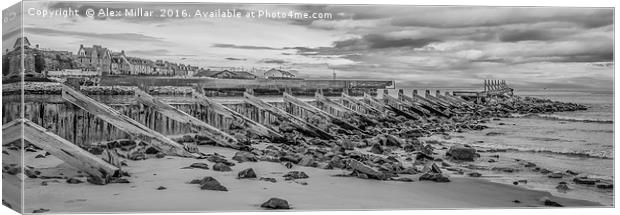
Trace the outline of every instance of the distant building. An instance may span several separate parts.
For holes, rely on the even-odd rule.
[[[284,70],[273,68],[265,72],[264,73],[264,77],[270,79],[294,79],[295,77],[295,75],[290,72]]]
[[[23,71],[25,77],[43,77],[44,75],[45,62],[43,54],[41,50],[32,47],[27,37],[18,38],[14,44],[13,49],[9,51],[8,48],[3,56],[3,76],[8,78],[21,76],[22,72],[22,59],[24,64]],[[22,53],[22,48],[23,50],[23,56]]]
[[[83,70],[88,70],[101,71],[105,75],[110,74],[111,66],[111,58],[110,51],[106,48],[99,45],[94,45],[91,47],[85,47],[81,44],[77,53],[76,58],[77,61],[81,66]]]
[[[126,57],[130,64],[130,75],[154,75],[155,68],[155,64],[153,61],[145,59],[133,57]]]
[[[113,75],[130,75],[131,71],[131,64],[126,58],[124,50],[120,51],[122,52],[112,52],[111,55],[111,65],[110,74]]]

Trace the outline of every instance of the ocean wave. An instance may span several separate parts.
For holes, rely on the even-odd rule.
[[[517,152],[538,153],[551,154],[568,156],[577,157],[589,158],[606,159],[614,159],[613,151],[608,151],[610,152],[604,151],[558,151],[547,149],[537,149],[525,148],[509,147],[481,145],[477,144],[471,144],[474,146],[487,149],[491,152],[495,151],[500,152],[506,151],[507,152]]]
[[[612,124],[614,120],[594,119],[580,118],[574,117],[570,117],[554,115],[534,114],[527,114],[523,115],[513,115],[513,117],[520,118],[531,118],[549,120],[561,121],[578,122],[591,123],[595,123]]]

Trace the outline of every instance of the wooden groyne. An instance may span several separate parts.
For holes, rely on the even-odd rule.
[[[143,143],[166,155],[200,158],[205,155],[194,146],[180,143],[169,137],[173,135],[194,135],[202,137],[202,144],[211,144],[243,150],[249,146],[251,138],[264,138],[272,142],[290,141],[298,134],[311,138],[329,141],[339,140],[341,135],[355,135],[359,137],[369,135],[367,127],[375,127],[388,121],[408,120],[424,122],[429,119],[438,118],[448,118],[458,115],[469,114],[475,104],[467,98],[448,93],[443,96],[438,89],[433,96],[428,89],[422,97],[414,90],[411,96],[405,95],[403,90],[398,90],[398,95],[394,98],[386,89],[378,97],[365,92],[361,98],[351,96],[348,90],[340,92],[339,97],[327,97],[322,89],[315,91],[311,100],[296,97],[289,88],[281,94],[283,100],[276,102],[265,102],[254,94],[254,89],[246,89],[241,100],[237,102],[221,103],[197,91],[189,91],[189,102],[179,103],[170,103],[158,98],[143,90],[132,88],[135,102],[122,104],[105,103],[68,86],[62,86],[60,99],[50,95],[40,95],[48,100],[26,99],[24,113],[25,119],[17,118],[21,100],[3,102],[3,130],[9,133],[21,125],[28,128],[24,131],[33,133],[23,136],[26,141],[47,151],[88,174],[98,183],[105,184],[112,175],[119,175],[114,165],[110,166],[111,158],[104,162],[86,150],[92,147],[97,147],[109,141],[125,139]],[[489,95],[493,93],[506,92],[505,83],[497,82],[505,88],[493,86],[483,93]],[[70,146],[72,153],[58,149]],[[10,136],[4,140],[13,141],[17,138]]]

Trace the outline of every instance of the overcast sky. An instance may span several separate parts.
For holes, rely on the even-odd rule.
[[[24,8],[51,9],[68,8],[81,9],[82,14],[88,8],[141,8],[154,9],[163,8],[211,11],[218,9],[236,9],[243,12],[263,10],[276,11],[298,11],[332,13],[333,19],[302,20],[288,19],[273,20],[263,19],[148,18],[144,17],[94,18],[79,17],[67,18],[46,18],[24,15],[25,34],[32,43],[47,48],[76,52],[80,44],[88,46],[99,44],[116,51],[125,50],[128,55],[154,59],[161,59],[207,67],[217,66],[253,68],[283,67],[298,70],[301,77],[314,78],[331,78],[333,69],[339,78],[372,79],[397,79],[397,87],[422,87],[426,86],[465,87],[480,85],[483,79],[505,79],[514,86],[533,88],[558,88],[613,89],[613,33],[613,8],[469,7],[385,6],[267,5],[233,5],[229,4],[211,5],[170,4],[82,3],[27,2]],[[5,31],[3,46],[12,46],[13,41],[6,40],[18,34]]]

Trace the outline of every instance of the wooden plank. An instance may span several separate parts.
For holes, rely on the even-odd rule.
[[[425,103],[427,105],[438,109],[441,111],[445,110],[447,108],[442,105],[426,98],[422,96],[418,95],[417,90],[413,90],[415,91],[412,94],[412,98],[419,102]]]
[[[119,168],[104,161],[100,158],[90,153],[65,139],[26,119],[18,119],[3,125],[3,144],[9,143],[23,138],[25,141],[38,147],[65,162],[69,165],[88,174],[91,177],[89,181],[96,184],[105,184],[109,182],[112,177],[120,177],[120,170]],[[21,134],[23,124],[23,137]]]
[[[298,117],[288,113],[263,101],[252,95],[248,92],[244,92],[244,101],[265,111],[267,111],[281,121],[287,121],[298,130],[307,135],[308,135],[324,139],[336,139],[332,135],[325,131],[313,125],[308,123],[304,120]]]
[[[337,110],[337,111],[345,113],[349,113],[358,118],[360,121],[374,125],[379,124],[376,120],[372,119],[376,117],[361,113],[360,113],[334,101],[324,96],[322,93],[316,92],[315,95],[316,100],[324,105],[332,108]]]
[[[427,110],[418,110],[418,108],[412,104],[405,103],[400,100],[395,98],[391,96],[384,92],[383,96],[385,103],[389,105],[394,103],[393,107],[401,107],[405,109],[403,111],[416,117],[419,119],[423,119],[426,116],[425,111]]]
[[[388,108],[390,110],[397,114],[413,120],[420,119],[422,119],[422,117],[416,114],[413,114],[405,110],[402,110],[398,107],[400,107],[402,103],[396,101],[390,96],[386,94],[383,94],[383,99],[382,97],[383,102]]]
[[[344,129],[351,130],[355,130],[359,131],[363,133],[364,131],[340,118],[326,112],[318,108],[300,100],[289,94],[285,92],[286,93],[283,93],[285,103],[286,102],[288,102],[300,107],[304,109],[305,110],[323,117],[324,118],[328,119],[331,123],[336,125]]]
[[[450,105],[445,103],[446,102],[441,101],[433,96],[431,95],[429,90],[426,90],[426,92],[424,98],[426,98],[428,100],[433,102],[437,105],[441,106],[445,108],[450,108]]]
[[[364,101],[365,101],[375,107],[380,109],[385,110],[391,111],[398,115],[405,116],[405,117],[414,119],[417,117],[411,116],[411,115],[399,110],[399,109],[388,105],[383,103],[383,102],[378,101],[377,99],[366,93],[364,93]]]
[[[211,99],[199,92],[193,90],[192,95],[196,102],[208,108],[216,113],[240,123],[238,125],[251,132],[261,136],[268,137],[274,139],[280,139],[284,137],[276,131],[261,124],[215,101]]]
[[[385,114],[381,111],[369,105],[354,98],[343,92],[341,97],[342,97],[343,100],[356,105],[367,112],[371,114],[378,114],[383,115]]]
[[[458,103],[446,98],[442,95],[441,94],[439,90],[437,90],[434,97],[439,100],[445,103],[446,104],[450,105],[454,107],[460,107],[462,106]]]
[[[114,109],[82,94],[67,86],[63,86],[62,91],[62,98],[83,109],[132,136],[134,138],[149,143],[154,147],[165,154],[186,157],[200,157],[201,155],[190,153],[181,145],[162,134],[155,131],[143,125],[129,117],[121,114],[121,113]]]
[[[474,103],[470,101],[468,101],[464,99],[459,96],[452,95],[447,92],[445,92],[445,95],[454,99],[470,106],[475,106],[475,103]]]
[[[410,97],[403,94],[399,94],[399,98],[404,101],[418,105],[423,109],[426,110],[428,115],[435,115],[443,117],[448,117],[447,115],[440,110],[421,102],[418,99],[417,101]]]
[[[142,90],[136,89],[135,92],[135,97],[138,102],[145,105],[153,108],[154,110],[171,119],[179,122],[188,124],[194,127],[198,130],[200,134],[205,136],[212,140],[221,146],[239,149],[240,147],[237,139],[232,136],[205,122],[155,98]]]

